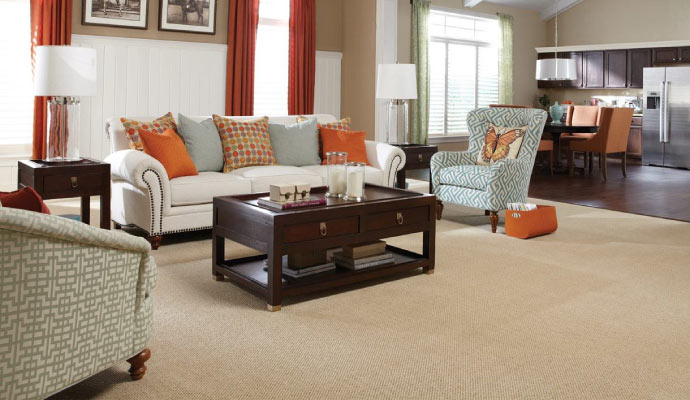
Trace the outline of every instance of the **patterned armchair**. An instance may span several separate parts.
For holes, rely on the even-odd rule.
[[[151,248],[146,240],[118,232],[103,230],[69,219],[16,209],[0,208],[0,399],[23,399],[44,398],[125,360],[131,362],[130,375],[135,380],[143,377],[150,352],[146,347],[151,335],[152,319],[152,293],[156,279],[156,265],[150,254]]]
[[[524,202],[527,196],[531,173],[547,115],[546,111],[534,109],[487,108],[481,108],[468,113],[467,122],[470,134],[468,151],[460,152],[438,152],[431,158],[431,169],[433,190],[440,202],[447,202],[486,210],[490,218],[492,232],[496,232],[498,221],[497,211],[506,209],[507,202]],[[501,160],[490,166],[476,165],[477,157],[484,143],[489,123],[505,127],[528,126],[517,158]],[[439,218],[444,207],[439,203]]]

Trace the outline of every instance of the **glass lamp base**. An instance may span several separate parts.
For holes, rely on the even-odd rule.
[[[387,141],[391,144],[410,144],[409,125],[409,106],[407,100],[391,100],[388,106],[388,136]]]
[[[48,113],[46,135],[47,133],[47,143],[46,156],[44,161],[54,163],[74,162],[80,160],[79,151],[80,103],[78,99],[73,97],[54,97],[47,101]]]

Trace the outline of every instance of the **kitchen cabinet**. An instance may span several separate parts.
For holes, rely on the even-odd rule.
[[[678,56],[678,48],[657,48],[653,50],[653,63],[672,63],[677,62]]]
[[[569,52],[569,58],[574,59],[576,64],[576,68],[577,78],[574,80],[564,81],[564,87],[569,88],[583,88],[583,52]]]
[[[629,135],[627,147],[627,155],[636,158],[642,158],[642,117],[638,116],[634,116],[632,120],[631,126],[629,131]]]
[[[605,51],[604,54],[605,58],[604,71],[604,86],[607,88],[626,88],[627,82],[627,50],[617,50],[613,51]]]
[[[627,75],[627,88],[643,88],[643,69],[652,66],[652,49],[632,49],[628,50]]]
[[[590,51],[583,53],[584,85],[585,88],[604,88],[604,51]]]
[[[690,47],[682,47],[678,49],[678,61],[681,62],[690,62]]]

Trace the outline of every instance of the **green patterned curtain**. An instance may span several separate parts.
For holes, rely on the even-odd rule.
[[[412,61],[416,66],[418,100],[411,100],[411,142],[418,144],[426,144],[428,135],[429,96],[428,49],[429,42],[428,23],[430,11],[430,0],[413,0],[412,6],[411,27],[411,57]]]
[[[513,16],[498,13],[501,32],[501,41],[499,61],[499,103],[504,104],[513,104]]]

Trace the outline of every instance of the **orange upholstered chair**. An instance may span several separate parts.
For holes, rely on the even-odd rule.
[[[553,157],[554,145],[553,140],[547,139],[541,139],[537,151],[540,152],[549,152],[549,170],[551,175],[553,175]],[[518,105],[500,104],[490,104],[489,107],[496,108],[531,108],[527,106]]]
[[[594,153],[598,153],[600,161],[602,165],[602,173],[605,181],[607,178],[606,160],[607,154],[616,153],[622,153],[621,165],[623,176],[626,177],[626,155],[628,138],[633,114],[633,108],[602,108],[600,114],[599,131],[590,138],[571,141],[568,151],[568,162],[570,175],[573,175],[574,165],[574,152]],[[589,157],[589,166],[590,174],[592,171],[592,157]]]

